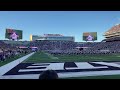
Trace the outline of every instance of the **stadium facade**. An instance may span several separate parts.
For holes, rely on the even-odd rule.
[[[102,35],[106,38],[102,41],[120,41],[120,24],[114,26],[104,33],[104,35]]]
[[[45,34],[41,36],[37,35],[30,35],[30,41],[42,40],[55,41],[73,41],[74,42],[75,41],[75,37],[73,36],[64,36],[60,34]]]

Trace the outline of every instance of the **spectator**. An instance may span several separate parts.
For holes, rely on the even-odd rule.
[[[57,75],[56,71],[52,70],[47,70],[43,72],[42,72],[40,76],[39,75],[39,79],[58,79],[58,73]]]

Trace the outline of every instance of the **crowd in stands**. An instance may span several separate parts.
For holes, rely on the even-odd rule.
[[[119,41],[120,39],[120,37],[115,37],[111,38],[108,38],[101,41],[105,42],[104,41],[108,42],[115,41]]]
[[[28,45],[30,46],[34,46],[39,48],[39,50],[54,50],[58,49],[62,50],[73,49],[71,48],[76,47],[76,43],[71,41],[50,41],[44,40],[46,41],[42,40],[44,41],[33,41]]]
[[[0,41],[0,61],[4,61],[8,59],[13,58],[17,55],[19,55],[23,53],[27,54],[29,51],[27,50],[22,50],[18,48],[15,47],[17,46],[12,46],[9,44],[7,44],[2,41]]]
[[[88,54],[86,55],[91,54],[107,54],[120,53],[120,41],[108,42],[90,42],[80,43],[69,41],[50,41],[44,40],[46,41],[42,40],[44,41],[33,41],[27,44],[28,47],[38,47],[38,51],[45,51],[52,54],[71,54],[75,55],[74,54],[78,55],[83,54],[85,55]],[[14,45],[16,46],[12,46],[9,44],[7,44],[1,41],[0,42],[0,60],[3,61],[7,58],[10,58],[21,53],[25,53],[25,51],[27,54],[28,50],[27,53],[26,50],[20,50],[19,48],[15,48],[18,46]],[[87,47],[89,48],[81,49],[76,49],[76,47]]]
[[[107,54],[120,53],[120,41],[116,41],[112,42],[102,42],[88,43],[80,44],[77,46],[82,47],[88,47],[88,48],[80,50],[78,49],[74,49],[60,50],[51,50],[47,51],[48,53],[55,54],[74,54],[72,55],[76,54],[75,55],[85,54],[83,55],[88,54]]]

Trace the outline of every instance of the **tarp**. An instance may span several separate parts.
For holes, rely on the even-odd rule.
[[[29,47],[32,48],[37,49],[39,47]]]
[[[75,47],[78,48],[91,48],[89,47]]]
[[[23,48],[27,48],[29,47],[21,46],[18,48],[25,49]]]

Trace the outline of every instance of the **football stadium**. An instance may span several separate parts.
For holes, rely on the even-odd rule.
[[[82,36],[83,42],[76,42],[75,39],[76,39],[74,35],[63,35],[59,33],[58,34],[54,34],[50,33],[51,34],[37,35],[31,34],[29,38],[29,40],[22,40],[24,36],[23,35],[23,30],[19,29],[15,29],[9,28],[5,29],[5,40],[0,40],[0,79],[39,79],[41,74],[41,76],[45,74],[44,72],[49,71],[43,78],[52,76],[54,78],[54,76],[55,72],[57,74],[57,78],[62,79],[120,79],[120,24],[116,24],[118,25],[114,25],[104,32],[103,33],[103,37],[106,38],[99,42],[96,42],[98,38],[99,32],[89,32],[87,31],[82,33]],[[50,71],[54,71],[54,72],[53,76],[52,73],[50,75]]]

